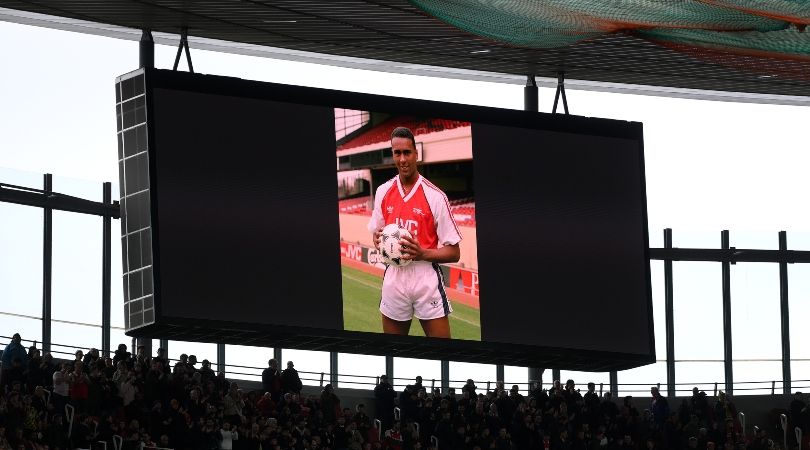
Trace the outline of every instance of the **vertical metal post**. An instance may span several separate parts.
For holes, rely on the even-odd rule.
[[[543,376],[544,369],[532,368],[531,366],[528,370],[528,374],[529,390],[532,388],[531,383],[534,382],[538,382],[540,388],[542,389],[543,384],[543,380],[542,376]]]
[[[385,355],[385,373],[388,378],[393,387],[395,385],[394,374],[394,357],[390,355]]]
[[[51,351],[51,330],[52,308],[52,259],[53,237],[52,229],[53,219],[53,209],[47,206],[43,208],[43,286],[42,293],[43,297],[42,308],[42,350],[43,354]],[[53,189],[52,174],[44,174],[44,191],[49,197]]]
[[[538,100],[539,96],[539,90],[534,75],[532,74],[527,75],[527,81],[524,90],[524,110],[535,112],[539,111],[539,104]],[[535,381],[539,381],[542,388],[542,375],[544,369],[538,368],[529,368],[529,372],[528,376],[529,380],[529,391],[531,388],[531,382]],[[498,377],[499,381],[503,379],[503,377]]]
[[[554,381],[561,381],[560,378],[561,378],[560,369],[552,369],[552,386]]]
[[[221,373],[226,371],[226,355],[225,344],[221,343],[216,343],[217,361],[217,371]]]
[[[154,68],[154,42],[150,30],[143,29],[141,38],[139,44],[139,68]]]
[[[330,351],[329,355],[330,357],[330,382],[334,388],[338,388],[338,372],[339,368],[338,361],[338,352]]]
[[[728,394],[733,394],[733,363],[732,340],[732,330],[730,272],[730,261],[722,261],[722,291],[723,313],[724,351],[725,383],[725,389]],[[724,229],[721,233],[721,248],[727,250],[731,249],[730,244],[729,231]]]
[[[505,381],[505,372],[504,365],[502,364],[496,364],[496,381]]]
[[[111,276],[111,216],[105,213],[103,217],[102,248],[102,351],[105,356],[110,356],[111,346]],[[103,204],[106,206],[112,204],[112,194],[110,181],[103,183]]]
[[[789,317],[788,269],[786,260],[782,256],[779,263],[780,295],[781,331],[782,357],[782,364],[783,394],[788,395],[792,392],[791,381],[791,363],[790,340]],[[783,256],[787,250],[787,236],[785,231],[780,231],[778,235],[779,241],[779,249]]]
[[[674,329],[674,295],[673,272],[673,261],[669,259],[664,260],[665,296],[665,322],[666,344],[666,374],[668,397],[674,397],[676,393],[675,354]],[[672,229],[666,228],[664,231],[664,246],[667,250],[673,248],[673,240]]]
[[[538,88],[536,84],[535,77],[534,75],[527,75],[527,82],[524,88],[524,110],[529,111],[538,111]]]
[[[273,355],[273,359],[275,359],[278,363],[279,370],[284,370],[282,369],[286,368],[286,364],[283,363],[282,358],[282,348],[278,347],[275,347],[274,350]]]
[[[165,357],[168,361],[169,357],[169,351],[168,349],[169,343],[168,339],[160,339],[159,341],[159,345],[164,351]]]
[[[609,377],[610,391],[613,398],[615,401],[618,397],[618,380],[617,371],[609,371]]]
[[[449,393],[449,377],[450,379],[449,360],[441,360],[441,387],[442,393]]]

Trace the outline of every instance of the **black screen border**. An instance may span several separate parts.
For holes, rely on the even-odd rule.
[[[481,341],[386,335],[379,333],[278,326],[274,324],[247,324],[163,316],[161,293],[160,222],[158,217],[159,187],[155,177],[150,176],[150,210],[152,230],[155,323],[127,332],[133,336],[147,336],[167,338],[167,333],[178,339],[186,337],[197,341],[241,344],[245,338],[229,338],[233,333],[199,333],[200,328],[251,332],[256,334],[256,345],[276,346],[273,342],[286,341],[289,346],[303,349],[353,352],[339,341],[367,343],[356,348],[358,353],[447,359],[460,361],[481,362],[479,355],[489,354],[487,362],[522,365],[536,360],[534,367],[552,367],[588,370],[622,370],[656,362],[652,299],[646,181],[642,123],[636,122],[439,102],[247,80],[237,78],[148,68],[138,70],[145,74],[146,109],[150,173],[156,173],[155,142],[153,93],[156,88],[226,96],[297,103],[306,105],[377,111],[399,114],[428,114],[447,119],[558,132],[635,140],[638,145],[644,247],[647,319],[649,341],[647,353],[630,353]],[[572,358],[569,352],[576,352],[576,357]],[[526,358],[514,356],[526,353]]]

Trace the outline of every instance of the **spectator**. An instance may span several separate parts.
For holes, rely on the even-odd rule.
[[[670,413],[668,402],[662,395],[661,397],[658,387],[651,387],[651,393],[652,397],[651,400],[650,409],[654,423],[660,428],[662,428],[664,423],[669,416],[669,411]]]
[[[379,377],[379,383],[374,389],[376,416],[382,421],[382,429],[385,430],[390,428],[393,421],[394,400],[396,397],[396,393],[393,388],[393,387],[388,381],[388,376],[384,374]]]
[[[2,385],[7,386],[11,384],[6,381],[6,373],[12,366],[15,358],[20,360],[20,365],[24,364],[27,365],[28,360],[28,356],[25,349],[21,343],[21,337],[19,333],[15,333],[13,336],[11,341],[5,348],[2,355],[2,381]]]
[[[293,361],[288,361],[286,369],[282,372],[281,376],[282,380],[282,384],[284,392],[291,392],[299,395],[303,386],[301,380],[297,371],[294,367]]]
[[[278,362],[274,359],[270,359],[268,362],[268,367],[263,370],[262,377],[263,390],[270,393],[273,400],[277,402],[280,400],[282,392],[282,380],[281,375],[278,370]]]
[[[179,356],[179,361],[175,363],[172,374],[176,375],[183,376],[189,376],[189,378],[193,375],[188,373],[188,355],[184,353]]]
[[[320,397],[320,405],[324,420],[328,422],[335,422],[341,411],[339,398],[335,394],[331,384],[326,384],[324,387]]]

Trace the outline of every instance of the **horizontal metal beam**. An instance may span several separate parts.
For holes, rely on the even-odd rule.
[[[57,193],[50,193],[40,190],[0,183],[0,202],[5,202],[36,207],[101,216],[108,216],[116,219],[120,218],[120,210],[118,201],[114,201],[110,204],[106,204]]]
[[[690,261],[704,261],[737,263],[736,262],[810,263],[810,251],[786,250],[767,250],[737,249],[733,248],[727,249],[657,248],[650,248],[650,259],[657,260]]]

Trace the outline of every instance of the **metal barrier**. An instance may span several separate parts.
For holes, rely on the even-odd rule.
[[[437,437],[435,435],[431,435],[430,440],[431,443],[434,449],[437,450],[439,449],[439,441]]]
[[[800,427],[796,426],[794,430],[795,435],[797,442],[797,446],[798,450],[801,450],[803,442],[802,441],[803,435],[802,430]]]
[[[378,442],[381,441],[382,433],[382,428],[381,421],[378,419],[374,419],[374,424],[377,430],[378,440]]]
[[[336,374],[341,385],[363,389],[371,389],[379,383],[379,375]],[[782,380],[769,380],[767,381],[734,381],[734,392],[755,391],[762,391],[767,390],[773,395],[783,384]],[[238,380],[239,376],[260,378],[265,367],[259,367],[230,364],[225,364],[226,373]],[[298,371],[301,380],[306,384],[323,387],[333,374],[323,371],[314,372],[304,371]],[[675,383],[675,394],[690,394],[692,388],[703,386],[712,389],[713,396],[717,396],[721,382],[703,382]],[[659,386],[663,383],[618,383],[620,393],[627,395],[633,395],[641,393],[647,393],[650,386]],[[77,349],[87,350],[87,346],[51,343],[52,349],[50,353],[57,357],[61,355],[70,356],[64,359],[71,360]],[[389,380],[395,389],[403,387],[412,382],[411,378],[393,377]],[[810,380],[790,380],[793,390],[810,389]],[[523,381],[504,383],[510,385],[517,385],[523,390],[530,391],[532,382],[527,380]],[[486,391],[491,391],[495,382],[491,380],[473,382],[478,386],[486,386]],[[676,362],[722,362],[719,360],[676,360]],[[464,385],[467,380],[448,380],[449,385]],[[599,393],[601,397],[605,392],[605,383],[599,383]],[[439,380],[431,379],[431,390],[436,388]],[[747,361],[777,361],[777,359],[744,360]],[[170,365],[180,360],[174,359],[168,359]],[[795,359],[791,361],[810,361],[810,359]],[[0,339],[11,339],[11,336],[0,336]],[[619,398],[619,393],[613,393],[615,398]],[[54,350],[53,347],[60,348],[64,350]],[[28,339],[23,342],[34,342]]]
[[[65,414],[68,421],[68,438],[70,438],[72,433],[74,416],[75,412],[75,408],[71,405],[66,403],[65,408]]]
[[[744,413],[743,412],[739,412],[738,414],[738,418],[740,422],[743,434],[743,436],[746,436],[746,418]]]
[[[783,441],[786,447],[788,441],[787,439],[788,431],[787,433],[787,428],[788,420],[786,415],[784,414],[780,414],[780,421],[781,427],[783,431]]]

